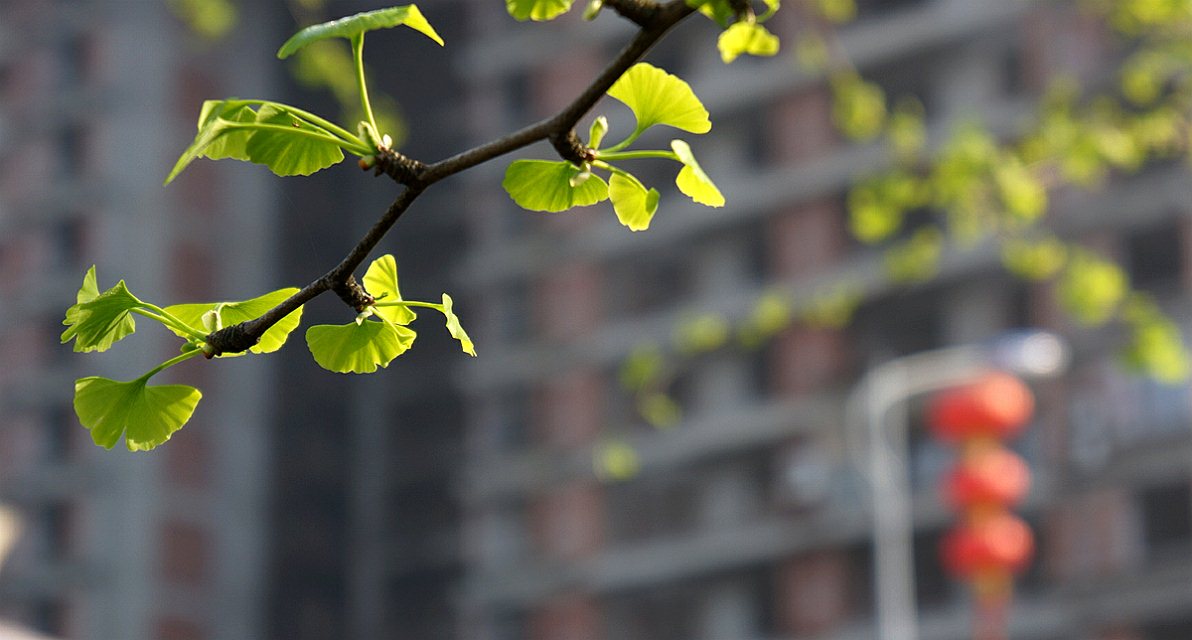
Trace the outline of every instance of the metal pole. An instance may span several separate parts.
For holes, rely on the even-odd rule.
[[[889,640],[915,640],[918,636],[916,615],[915,580],[913,565],[913,526],[912,503],[907,478],[906,458],[908,417],[903,395],[906,383],[902,367],[885,369],[888,375],[875,376],[866,393],[866,410],[869,433],[869,461],[873,490],[874,559],[877,619],[880,639]]]

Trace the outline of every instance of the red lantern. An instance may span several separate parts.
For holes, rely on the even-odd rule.
[[[943,392],[936,396],[929,407],[929,422],[937,437],[943,441],[954,442],[975,438],[993,438],[1001,440],[1016,435],[1030,418],[1034,407],[1033,397],[1026,385],[1013,376],[1003,373],[992,373],[978,381]]]
[[[963,457],[943,478],[944,500],[955,509],[960,510],[974,506],[994,506],[1007,507],[1017,503],[1026,495],[1030,484],[1030,470],[1021,458],[1007,449],[998,447],[983,448]]]
[[[951,573],[967,579],[978,580],[984,577],[1016,573],[1024,569],[1033,554],[1034,540],[1030,528],[1020,519],[1011,514],[1002,512],[977,522],[966,523],[952,530],[942,542],[942,553],[945,566]]]

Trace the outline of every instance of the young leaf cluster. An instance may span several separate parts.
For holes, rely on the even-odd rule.
[[[666,159],[681,165],[674,181],[680,191],[697,203],[720,208],[725,202],[723,195],[700,166],[686,141],[679,139],[672,140],[669,150],[639,150],[630,148],[647,129],[662,125],[697,134],[709,132],[711,125],[707,111],[686,82],[648,63],[638,63],[628,70],[609,90],[608,95],[629,107],[635,116],[636,126],[623,140],[606,148],[601,148],[609,131],[608,118],[599,115],[592,123],[586,148],[589,158],[579,167],[567,161],[517,160],[508,167],[502,185],[513,200],[523,208],[534,211],[558,212],[611,200],[617,219],[633,232],[648,229],[658,206],[659,192],[642,184],[640,180],[623,167],[622,162],[641,159]],[[607,182],[600,172],[609,176]]]
[[[475,346],[462,327],[453,310],[451,297],[444,292],[441,303],[405,301],[400,294],[396,261],[392,255],[387,254],[371,262],[364,278],[364,286],[376,300],[357,315],[354,321],[341,325],[314,325],[306,331],[307,345],[316,362],[327,370],[340,373],[372,373],[388,364],[411,347],[416,337],[416,332],[407,326],[417,318],[414,308],[430,308],[444,315],[449,334],[459,341],[462,351],[476,357]]]
[[[252,317],[292,294],[297,289],[282,289],[248,301],[176,305],[163,308],[140,299],[129,291],[123,280],[100,293],[94,265],[87,272],[77,295],[77,303],[67,310],[61,339],[64,344],[73,340],[76,352],[103,352],[136,331],[134,315],[157,321],[183,340],[181,354],[165,361],[134,380],[123,382],[95,376],[76,380],[74,406],[81,423],[90,430],[95,444],[111,449],[123,437],[129,451],[149,450],[163,443],[189,420],[202,396],[198,389],[185,385],[148,385],[149,380],[162,371],[198,355],[213,356],[205,337],[227,322],[236,322],[246,316]],[[301,307],[272,328],[252,352],[261,353],[277,350],[298,323],[301,313]]]
[[[392,138],[378,130],[366,84],[363,60],[364,35],[369,31],[400,26],[408,27],[443,45],[442,39],[414,4],[372,11],[305,28],[284,43],[276,55],[283,59],[314,43],[331,38],[344,38],[350,42],[362,113],[366,116],[354,128],[355,132],[302,109],[272,101],[231,99],[206,101],[200,112],[196,137],[179,159],[165,180],[167,185],[197,158],[221,159],[229,158],[263,164],[279,176],[308,175],[339,163],[347,152],[361,158],[361,168],[370,168],[376,163],[376,155],[390,149]]]
[[[314,325],[305,332],[308,347],[317,364],[335,372],[368,373],[384,367],[411,347],[417,335],[409,326],[420,307],[442,314],[447,330],[465,353],[475,356],[474,345],[455,314],[451,296],[443,294],[440,302],[407,301],[399,293],[396,259],[387,254],[371,262],[361,287],[351,275],[423,189],[447,176],[539,140],[573,140],[572,129],[604,92],[629,106],[636,118],[635,130],[618,143],[602,149],[609,122],[602,116],[593,122],[579,167],[568,162],[518,161],[508,170],[504,184],[516,201],[530,209],[556,211],[610,199],[621,222],[635,231],[649,227],[659,196],[621,166],[624,162],[653,158],[679,163],[676,186],[695,201],[713,207],[724,206],[724,197],[701,168],[686,140],[674,140],[663,150],[629,148],[647,129],[660,124],[697,134],[711,129],[707,112],[686,83],[649,64],[634,64],[673,25],[698,8],[731,29],[721,41],[726,63],[740,54],[774,55],[778,41],[759,26],[779,8],[776,0],[769,0],[761,17],[737,1],[731,17],[725,0],[657,3],[644,0],[590,0],[584,16],[592,19],[606,3],[642,29],[592,86],[559,115],[429,166],[393,152],[391,137],[378,128],[365,79],[362,50],[366,32],[405,25],[442,45],[442,39],[414,4],[372,11],[302,29],[280,47],[278,58],[286,58],[313,44],[340,37],[349,41],[362,120],[351,128],[298,108],[270,100],[233,98],[206,101],[200,110],[196,136],[165,179],[169,184],[195,160],[231,158],[264,165],[280,176],[308,175],[343,161],[345,152],[360,157],[360,167],[382,170],[406,187],[381,218],[333,270],[302,289],[285,288],[249,300],[157,306],[138,299],[122,282],[100,293],[93,268],[87,274],[75,305],[67,311],[62,342],[74,341],[76,351],[103,351],[135,331],[135,314],[156,320],[184,342],[180,354],[126,383],[92,376],[76,381],[75,411],[98,445],[111,448],[123,437],[129,450],[149,450],[163,443],[189,420],[202,396],[198,389],[185,385],[148,385],[154,375],[200,354],[209,359],[277,351],[299,324],[304,303],[333,289],[358,313],[347,325]],[[550,19],[570,9],[573,0],[508,0],[507,7],[516,19]],[[654,410],[661,416],[669,406],[661,401]]]

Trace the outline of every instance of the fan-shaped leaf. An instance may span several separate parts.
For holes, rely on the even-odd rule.
[[[671,144],[672,149],[684,166],[676,178],[676,184],[680,191],[691,198],[696,202],[711,207],[722,207],[725,203],[725,198],[711,180],[704,172],[696,160],[688,144],[681,140],[673,140]]]
[[[129,451],[150,450],[166,441],[189,420],[202,396],[198,389],[184,385],[147,386],[145,378],[124,382],[93,376],[76,380],[74,407],[82,425],[90,430],[94,443],[111,450],[123,434]]]
[[[305,334],[308,347],[317,363],[324,368],[337,373],[373,373],[380,367],[386,367],[394,359],[410,348],[416,336],[415,332],[409,328],[383,321],[366,320],[358,324],[354,322],[344,325],[318,325],[310,327]]]
[[[258,318],[299,290],[292,287],[277,290],[249,300],[232,302],[200,303],[181,304],[169,306],[164,309],[192,327],[203,331],[213,331],[217,327],[206,327],[203,318],[205,314],[213,313],[217,319],[218,329]],[[282,347],[290,334],[300,323],[303,307],[299,308],[284,317],[264,333],[258,343],[248,350],[253,353],[268,353],[276,351]],[[176,334],[185,339],[192,337],[171,327]],[[242,351],[238,354],[224,354],[219,357],[229,357],[243,355]]]
[[[571,9],[574,0],[506,0],[508,14],[520,21],[530,19],[536,21],[547,21],[565,13]]]
[[[586,206],[598,203],[608,198],[608,184],[598,176],[592,175],[572,187],[573,179],[581,173],[580,169],[566,161],[558,162],[539,160],[516,160],[508,167],[502,185],[516,203],[526,209],[536,211],[559,212],[578,206]]]
[[[387,302],[401,301],[402,297],[399,290],[397,265],[394,256],[386,254],[373,261],[370,265],[363,279],[364,288],[375,298]],[[376,307],[376,313],[391,322],[401,325],[410,324],[416,317],[414,311],[408,307],[400,306]]]
[[[196,137],[180,157],[163,183],[168,184],[180,174],[195,159],[205,156],[212,159],[231,158],[245,160],[249,159],[245,146],[252,133],[251,129],[235,126],[239,124],[254,122],[257,116],[250,106],[240,101],[224,100],[226,101],[205,101],[201,110]]]
[[[706,133],[712,128],[707,111],[687,83],[677,77],[647,63],[638,63],[628,70],[610,89],[608,95],[626,104],[634,113],[637,120],[637,130],[642,131],[656,124],[663,124],[694,133]]]
[[[417,6],[411,4],[361,13],[340,19],[307,27],[298,32],[283,44],[277,53],[278,58],[284,59],[311,43],[328,38],[339,37],[349,39],[369,31],[403,25],[422,33],[442,46],[444,42],[420,11]]]
[[[338,163],[345,159],[340,146],[334,142],[316,137],[311,134],[323,134],[331,136],[328,132],[272,104],[266,104],[260,108],[257,118],[259,123],[283,126],[284,130],[266,129],[254,130],[245,147],[250,160],[255,163],[267,165],[275,174],[282,176],[297,175],[308,175]]]
[[[469,337],[460,324],[458,317],[454,314],[452,306],[454,302],[449,295],[445,293],[442,296],[442,311],[446,319],[446,328],[452,336],[460,342],[462,350],[466,353],[474,357],[476,356],[473,342]]]
[[[659,197],[658,191],[652,188],[648,190],[633,176],[614,172],[609,181],[609,195],[620,223],[634,231],[641,231],[647,229],[657,209]]]
[[[78,303],[67,309],[64,324],[68,328],[60,335],[63,344],[75,339],[74,352],[106,351],[112,344],[135,332],[135,320],[130,316],[133,309],[140,307],[145,304],[129,292],[123,280],[99,295],[94,266],[87,273],[77,296]]]
[[[780,45],[779,38],[768,31],[765,27],[755,22],[739,21],[728,27],[718,38],[718,46],[723,62],[727,64],[732,62],[741,55],[745,54],[757,56],[773,56],[778,53]]]
[[[200,133],[204,128],[216,124],[216,120],[223,120],[226,124],[219,128],[221,132],[199,151],[199,155],[213,160],[231,158],[247,161],[249,158],[245,147],[252,132],[248,129],[229,127],[228,124],[256,122],[257,114],[248,104],[233,100],[207,100],[202,106],[198,126]]]
[[[702,13],[722,26],[726,26],[735,15],[734,11],[729,0],[687,0],[687,5],[698,10]]]

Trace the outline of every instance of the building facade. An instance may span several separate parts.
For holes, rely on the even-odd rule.
[[[712,133],[686,137],[729,201],[725,209],[705,209],[666,189],[650,231],[635,235],[618,225],[608,204],[561,214],[521,212],[497,188],[504,165],[479,168],[469,175],[469,226],[476,241],[460,273],[483,317],[474,331],[483,356],[462,370],[468,402],[467,461],[461,484],[466,576],[460,596],[461,637],[490,639],[875,638],[869,496],[845,435],[844,400],[868,367],[903,354],[985,340],[1022,325],[1051,328],[1071,337],[1077,356],[1067,377],[1038,385],[1039,414],[1018,446],[1038,479],[1024,512],[1039,537],[1038,561],[1021,581],[1010,626],[1014,638],[1186,638],[1192,628],[1192,531],[1189,492],[1192,428],[1188,386],[1167,386],[1125,373],[1116,363],[1113,331],[1077,328],[1057,310],[1050,289],[1006,277],[991,246],[947,253],[937,279],[911,287],[891,283],[875,251],[849,237],[843,194],[858,176],[885,166],[884,150],[843,143],[833,129],[830,93],[786,56],[721,64],[714,46],[715,29],[701,20],[683,25],[646,59],[688,81],[712,113]],[[908,0],[860,3],[859,19],[841,30],[841,42],[864,76],[880,83],[889,96],[914,95],[925,105],[933,141],[965,118],[978,118],[1007,136],[1017,129],[1049,78],[1064,72],[1091,79],[1121,55],[1110,33],[1072,4]],[[572,98],[628,38],[629,27],[607,17],[589,25],[572,16],[546,27],[502,21],[500,3],[472,2],[474,20],[485,27],[463,62],[479,141],[553,113]],[[1133,284],[1156,295],[1186,329],[1190,224],[1186,167],[1158,166],[1092,193],[1068,189],[1055,194],[1048,224],[1063,237],[1089,243],[1127,265]],[[665,431],[646,426],[617,380],[620,366],[640,343],[666,344],[686,316],[707,312],[741,320],[765,291],[779,290],[800,301],[838,285],[858,284],[864,294],[852,322],[842,330],[795,325],[759,349],[718,350],[678,374],[673,389],[685,412],[681,425]],[[944,577],[936,548],[950,521],[933,489],[951,454],[928,441],[918,428],[912,438],[917,591],[923,638],[967,638],[970,607],[963,588]],[[594,473],[593,460],[609,440],[631,444],[641,467],[629,481],[611,482]],[[785,6],[776,29],[790,45],[798,25],[797,8]],[[604,104],[616,140],[632,123],[618,104]],[[667,185],[673,176],[643,165],[645,184]],[[552,157],[545,146],[524,157]]]
[[[22,533],[0,576],[0,618],[59,637],[101,640],[240,638],[262,637],[266,566],[268,428],[274,416],[273,365],[266,361],[229,363],[218,375],[194,361],[164,377],[196,384],[206,393],[190,425],[151,455],[98,449],[70,406],[74,379],[90,375],[132,380],[177,349],[177,343],[146,320],[136,334],[106,354],[75,354],[58,340],[63,314],[92,263],[105,289],[123,277],[134,294],[161,304],[253,296],[278,287],[273,226],[279,213],[274,182],[261,173],[236,172],[208,162],[163,190],[162,179],[194,134],[194,122],[201,100],[217,95],[270,91],[271,41],[241,31],[230,37],[238,56],[198,41],[163,3],[15,1],[0,6],[0,275],[0,500],[21,515]],[[257,8],[244,6],[244,20],[270,25]]]

